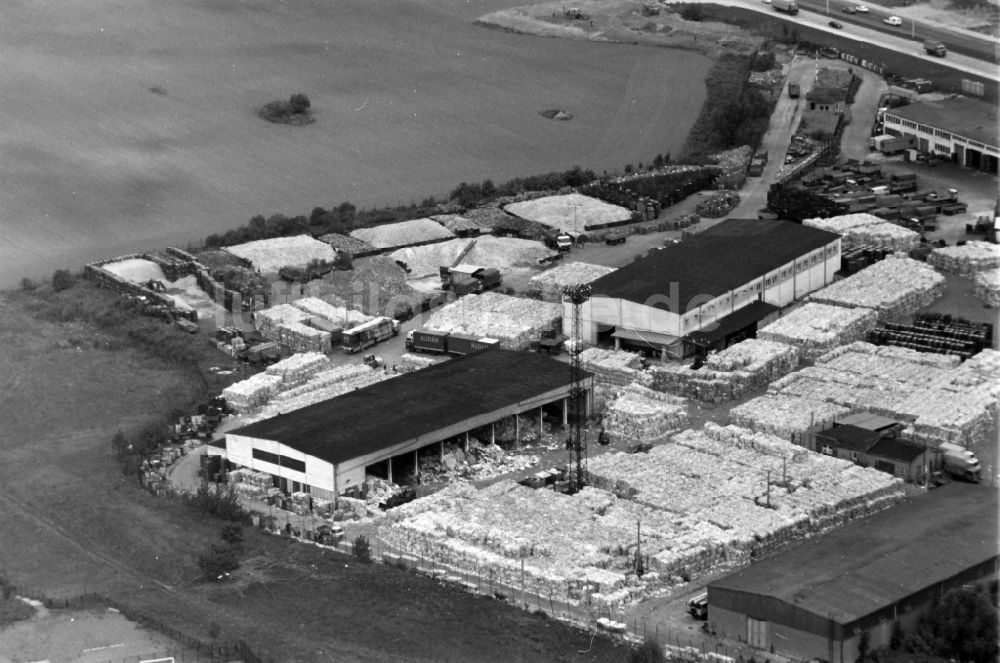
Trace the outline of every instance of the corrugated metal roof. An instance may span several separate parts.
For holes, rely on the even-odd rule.
[[[709,584],[709,588],[770,596],[821,617],[846,625],[972,567],[997,557],[997,490],[987,486],[955,482],[817,538]]]
[[[996,118],[996,107],[986,102],[962,97],[932,101],[925,100],[905,106],[888,109],[885,114],[924,124],[996,147],[1000,147],[1000,131]]]

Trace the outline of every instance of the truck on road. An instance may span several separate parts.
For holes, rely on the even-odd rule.
[[[772,7],[777,11],[787,13],[791,15],[796,15],[798,12],[798,7],[795,0],[772,0]]]
[[[343,351],[350,353],[358,352],[398,334],[400,327],[398,321],[387,317],[381,316],[343,332],[341,342]]]
[[[412,330],[406,334],[405,348],[410,351],[460,356],[491,347],[499,342],[495,339],[427,329]]]
[[[926,40],[923,44],[924,49],[929,55],[933,55],[939,57],[945,57],[947,53],[947,50],[943,42],[936,40]]]
[[[963,447],[952,443],[941,443],[938,449],[940,456],[940,468],[946,472],[954,478],[976,483],[980,482],[981,474],[981,465],[975,454]]]

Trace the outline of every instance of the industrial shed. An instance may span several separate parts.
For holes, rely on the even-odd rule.
[[[636,340],[665,354],[683,356],[683,339],[697,332],[703,332],[689,347],[708,345],[721,349],[728,342],[755,335],[759,321],[775,314],[775,307],[781,307],[831,283],[840,265],[841,238],[837,234],[784,221],[731,219],[681,242],[666,247],[592,282],[592,298],[581,307],[582,341],[592,344],[616,339],[616,347]],[[564,314],[565,333],[570,334],[573,317],[571,306],[567,301]],[[758,301],[770,306],[750,307]],[[722,328],[722,335],[712,333]]]
[[[213,448],[209,452],[225,456],[232,464],[271,474],[283,490],[308,492],[321,499],[331,499],[362,486],[367,472],[393,479],[393,469],[415,469],[417,451],[462,436],[468,441],[468,433],[516,414],[537,413],[540,427],[544,408],[553,409],[566,423],[572,382],[569,365],[539,354],[490,349],[441,363],[365,387],[322,402],[227,432],[224,449]],[[589,411],[592,391],[592,375],[586,372],[584,381]]]
[[[918,151],[955,161],[960,165],[996,175],[1000,164],[1000,133],[996,120],[996,107],[984,101],[962,97],[932,101],[924,101],[886,110],[883,115],[885,133],[894,136],[912,136],[916,138]]]
[[[954,483],[920,496],[808,542],[708,585],[708,627],[718,635],[797,660],[821,660],[830,663],[852,663],[859,657],[858,644],[866,632],[870,650],[889,644],[896,622],[904,634],[912,630],[933,599],[958,586],[986,583],[997,577],[997,491],[984,486]]]

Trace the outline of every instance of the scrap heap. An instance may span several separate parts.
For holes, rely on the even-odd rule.
[[[435,330],[470,334],[498,339],[500,347],[513,350],[525,350],[540,339],[543,331],[558,328],[562,315],[562,305],[512,296],[490,291],[477,295],[468,295],[437,310],[426,323],[425,328]]]

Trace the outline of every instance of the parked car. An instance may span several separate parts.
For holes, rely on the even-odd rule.
[[[857,13],[857,9],[856,7],[851,5],[847,5],[842,7],[841,11],[848,14],[852,14],[852,15]]]
[[[827,24],[832,28],[837,29],[842,29],[843,26],[840,22],[836,21],[831,21]]]
[[[884,23],[891,26],[902,26],[902,19],[897,16],[891,16],[883,20]]]
[[[858,13],[867,13],[869,12],[869,8],[867,6],[858,4],[860,5],[855,5],[855,12]]]

